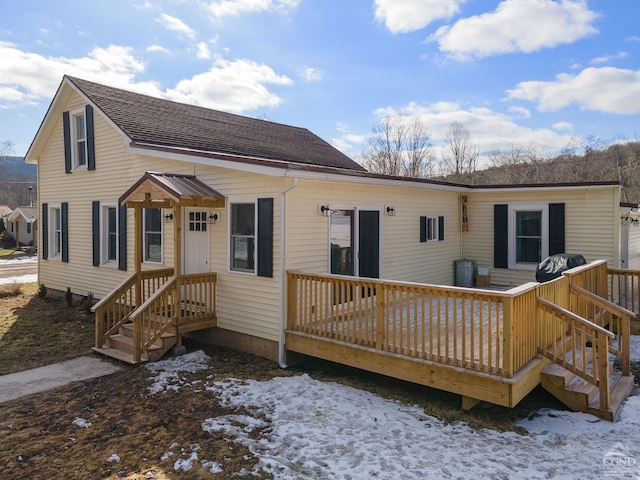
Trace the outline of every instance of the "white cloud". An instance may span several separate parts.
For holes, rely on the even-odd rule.
[[[209,2],[209,10],[214,17],[237,16],[247,13],[266,12],[285,12],[296,8],[301,0],[213,0]]]
[[[550,128],[530,128],[518,124],[508,115],[483,107],[476,107],[464,108],[459,104],[451,102],[442,102],[426,105],[421,105],[413,102],[399,109],[391,107],[380,108],[374,113],[380,118],[398,116],[396,115],[414,116],[420,119],[430,130],[435,152],[437,156],[441,155],[445,138],[452,122],[459,122],[470,132],[471,140],[478,143],[482,160],[486,160],[486,155],[492,151],[503,150],[511,145],[535,146],[545,153],[554,153],[566,146],[572,136],[560,134]]]
[[[161,93],[155,82],[135,82],[135,75],[144,71],[144,64],[133,56],[130,48],[112,45],[106,48],[96,47],[82,58],[49,57],[20,50],[14,44],[7,42],[0,42],[0,56],[3,60],[3,74],[0,78],[0,104],[5,107],[20,104],[34,104],[43,99],[50,99],[54,94],[64,74],[100,82],[117,87],[124,87],[160,97]]]
[[[161,14],[156,20],[163,25],[166,29],[177,32],[186,36],[191,39],[195,38],[195,31],[181,20],[176,17],[171,16],[167,14]]]
[[[300,76],[305,80],[309,82],[320,81],[324,78],[324,73],[322,70],[307,66],[303,66],[300,70]]]
[[[512,106],[507,110],[511,113],[516,116],[523,118],[530,118],[531,114],[531,112],[527,109],[523,107],[519,106]]]
[[[459,12],[460,6],[466,2],[466,0],[375,0],[375,17],[378,22],[383,22],[389,31],[393,33],[407,33],[422,29],[434,21],[440,19],[447,19]]]
[[[355,151],[356,147],[362,150],[362,147],[367,140],[367,135],[363,135],[352,133],[349,126],[343,123],[339,122],[336,125],[336,129],[339,133],[339,136],[332,138],[332,145],[339,150],[348,155],[356,155],[360,152]]]
[[[205,42],[199,42],[197,46],[197,49],[196,58],[206,60],[211,58],[211,52],[210,52],[208,44]]]
[[[561,121],[553,124],[552,127],[556,130],[560,130],[573,131],[574,126],[573,123],[566,121]]]
[[[249,60],[238,60],[230,61],[218,58],[210,70],[179,82],[175,88],[166,90],[167,96],[173,100],[234,112],[243,112],[262,107],[276,107],[282,102],[281,98],[267,89],[264,84],[289,85],[293,84],[292,80],[285,76],[276,74],[268,65],[258,64]]]
[[[163,47],[159,45],[152,45],[146,48],[147,53],[148,52],[155,53],[155,52],[159,53],[170,54],[170,50],[165,47]]]
[[[623,59],[627,57],[627,52],[621,51],[613,55],[603,56],[594,58],[589,62],[593,65],[598,65],[612,62],[616,60]]]
[[[555,111],[573,104],[577,104],[583,109],[601,112],[621,114],[640,114],[640,70],[619,69],[612,67],[590,67],[583,70],[578,75],[564,74],[559,74],[554,81],[528,81],[519,83],[514,89],[506,91],[510,98],[536,102],[539,111]]]
[[[596,13],[589,10],[585,0],[503,0],[494,12],[458,20],[453,26],[440,27],[429,39],[438,42],[440,50],[450,56],[459,60],[466,60],[515,52],[532,52],[574,42],[598,31],[592,24],[597,17]]]

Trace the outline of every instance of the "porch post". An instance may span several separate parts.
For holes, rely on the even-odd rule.
[[[135,301],[136,307],[139,307],[142,303],[141,277],[142,267],[142,260],[141,256],[142,250],[142,234],[141,221],[142,215],[141,206],[137,202],[134,206],[134,263],[136,271],[136,276]]]
[[[182,347],[182,338],[179,329],[182,316],[180,307],[182,290],[181,286],[182,268],[182,247],[181,234],[182,230],[181,205],[173,203],[174,229],[174,272],[176,280],[176,290],[174,311],[176,316],[176,336],[177,342],[176,347]]]

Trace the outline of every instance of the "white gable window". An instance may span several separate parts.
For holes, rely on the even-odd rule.
[[[509,231],[509,268],[535,268],[541,261],[549,256],[549,223],[548,204],[541,205],[509,205],[508,227]]]
[[[87,129],[86,125],[85,108],[71,112],[72,144],[72,162],[74,170],[75,169],[87,168],[87,159],[88,155],[87,148]]]
[[[147,262],[162,263],[162,211],[158,208],[148,208],[143,210],[143,241],[144,261]]]

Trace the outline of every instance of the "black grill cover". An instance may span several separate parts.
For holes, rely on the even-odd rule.
[[[561,276],[563,272],[570,269],[587,263],[584,257],[578,254],[557,254],[548,257],[540,263],[536,269],[536,282],[544,282],[552,280]]]

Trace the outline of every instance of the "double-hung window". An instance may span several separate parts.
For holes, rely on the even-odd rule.
[[[427,242],[435,241],[439,241],[439,232],[438,217],[434,216],[430,216],[432,217],[427,217]]]
[[[85,111],[86,110],[82,109],[71,113],[72,136],[72,160],[74,169],[85,168],[87,167],[87,133]]]
[[[255,232],[256,228],[255,221],[255,203],[237,203],[231,205],[231,270],[250,272],[255,272]]]
[[[26,225],[26,232],[27,234],[31,234],[32,232],[32,224],[31,222],[27,222]]]
[[[113,206],[104,206],[102,209],[102,232],[103,242],[102,263],[117,261],[118,245],[118,228],[117,207]]]
[[[61,211],[60,207],[52,207],[50,211],[50,232],[51,232],[49,253],[51,257],[57,257],[61,256],[62,248],[62,228]]]
[[[548,231],[549,227],[548,216],[548,205],[509,205],[509,236],[510,240],[509,251],[509,267],[534,267],[549,255]]]
[[[143,232],[144,254],[144,261],[149,262],[162,263],[162,211],[158,208],[147,208],[143,210]]]

